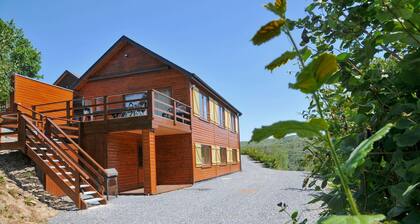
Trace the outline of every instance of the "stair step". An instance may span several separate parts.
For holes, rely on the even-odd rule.
[[[94,197],[95,196],[82,194],[80,195],[82,200],[86,200],[94,198]]]
[[[54,159],[53,158],[52,162],[60,162],[60,160]],[[48,160],[42,160],[45,162],[51,162]]]
[[[66,134],[67,136],[68,137],[72,139],[77,139],[80,137],[76,135],[70,135]],[[64,138],[65,136],[61,134],[58,134],[58,136]]]
[[[104,198],[94,198],[90,199],[84,200],[84,202],[90,205],[97,205],[101,204],[99,202],[104,200]]]
[[[59,167],[59,168],[64,169],[66,166],[61,165],[57,167]],[[52,169],[53,169],[57,168],[54,166],[48,166]]]
[[[90,187],[90,185],[84,184],[83,184],[79,186],[81,187],[79,188],[85,188]]]
[[[59,139],[55,138],[53,138],[54,141],[59,144],[63,142]]]
[[[67,179],[61,179],[65,182],[69,182],[70,181],[66,178]],[[71,178],[73,182],[74,180],[75,182],[75,178]]]
[[[50,157],[54,155],[50,153],[46,153],[46,155]],[[40,153],[36,154],[39,156],[44,156],[44,154]]]
[[[66,130],[79,131],[79,128],[78,127],[74,127],[65,125],[60,125],[59,127],[64,130]]]
[[[85,195],[90,195],[95,194],[98,192],[94,191],[87,191],[82,193]]]
[[[1,124],[0,126],[1,128],[10,129],[17,129],[18,127],[18,125],[16,124]]]
[[[38,150],[39,149],[45,151],[48,149],[46,147],[42,147],[38,148],[34,147],[29,147],[33,150]]]
[[[71,172],[64,172],[68,175],[71,175],[73,173]],[[57,175],[62,175],[62,173],[60,172],[56,172]]]

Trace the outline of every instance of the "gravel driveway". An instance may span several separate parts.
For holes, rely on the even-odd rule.
[[[154,196],[120,196],[119,198],[110,200],[107,205],[95,207],[86,210],[71,212],[61,212],[49,222],[53,223],[159,223],[209,223],[213,224],[224,223],[283,223],[289,220],[286,215],[278,212],[277,202],[286,202],[291,209],[298,209],[311,223],[315,222],[318,210],[316,205],[307,205],[306,202],[310,200],[312,191],[302,190],[301,186],[305,173],[295,171],[281,171],[264,168],[259,164],[248,159],[248,157],[242,156],[242,165],[243,171],[195,184],[189,188]]]

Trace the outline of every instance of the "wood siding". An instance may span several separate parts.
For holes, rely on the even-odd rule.
[[[156,161],[156,141],[155,134],[153,130],[142,130],[142,141],[143,155],[144,177],[144,193],[148,195],[151,194],[156,194],[157,192],[157,184]]]
[[[162,66],[163,64],[134,46],[128,45],[121,49],[118,53],[113,56],[112,59],[90,77],[91,80],[100,77],[106,77],[112,75],[130,72],[134,72],[130,75],[126,75],[118,78],[103,79],[92,81],[92,80],[80,87],[79,95],[87,97],[92,96],[97,96],[121,94],[125,94],[154,89],[162,89],[170,87],[172,91],[172,97],[184,103],[189,104],[190,100],[189,93],[189,82],[186,76],[178,71],[173,69],[169,69],[138,74],[135,71],[143,70],[158,66]]]
[[[73,91],[69,90],[59,87],[51,85],[38,81],[18,75],[15,75],[14,80],[14,102],[19,103],[25,106],[30,107],[34,105],[55,102],[64,101],[73,99]],[[43,106],[41,110],[48,110],[61,109],[65,107],[65,103],[61,104],[55,104],[47,106]],[[52,113],[48,115],[56,117],[61,116],[65,116],[65,111],[62,112]],[[29,113],[27,110],[23,112]]]
[[[109,133],[107,136],[108,158],[108,167],[116,168],[118,172],[119,191],[125,191],[138,188],[142,185],[142,180],[139,181],[138,168],[138,148],[141,141],[141,135],[125,132],[123,133]]]
[[[236,164],[218,165],[213,165],[209,167],[195,167],[195,143],[199,143],[209,145],[214,145],[228,148],[232,148],[240,150],[240,135],[238,130],[238,133],[234,133],[226,129],[220,127],[212,123],[205,121],[194,115],[192,115],[192,154],[193,162],[194,178],[194,182],[195,182],[223,175],[233,172],[240,171],[241,167],[240,162]],[[202,92],[211,97],[215,97],[212,93],[205,90],[197,86]],[[225,104],[215,99],[219,104],[226,108],[228,108]],[[191,84],[195,85],[198,83],[193,83]],[[192,91],[191,96],[192,98]]]
[[[158,184],[193,184],[193,178],[191,146],[191,134],[177,134],[179,135],[174,135],[156,136],[157,177]]]
[[[81,141],[81,145],[84,150],[103,167],[106,168],[108,167],[107,158],[107,151],[106,134],[102,132],[98,132],[96,133],[86,134],[82,134]]]

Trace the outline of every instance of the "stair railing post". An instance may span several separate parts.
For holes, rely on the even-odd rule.
[[[151,121],[153,118],[154,102],[154,91],[152,90],[148,90],[147,93],[147,115]]]
[[[70,114],[71,110],[70,112],[70,101],[66,101],[66,113],[67,125],[70,125],[70,116],[71,118]]]
[[[75,193],[78,203],[78,208],[81,208],[81,201],[82,199],[80,195],[80,173],[76,171],[75,180]]]
[[[25,148],[26,140],[26,123],[24,119],[23,118],[21,111],[18,111],[18,141],[21,146]]]
[[[175,126],[177,121],[176,118],[176,102],[173,98],[173,114],[174,124]]]
[[[51,128],[51,124],[49,120],[47,118],[45,125],[45,131],[44,131],[46,136],[50,138],[51,138],[52,131]]]
[[[32,117],[33,123],[36,127],[37,126],[36,119],[36,106],[34,106],[36,105],[32,106]]]
[[[103,96],[103,111],[104,115],[102,116],[104,116],[104,120],[107,120],[108,115],[107,100],[107,96]]]

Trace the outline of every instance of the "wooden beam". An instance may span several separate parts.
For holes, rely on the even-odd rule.
[[[142,132],[142,140],[143,156],[144,178],[144,193],[147,195],[152,195],[157,193],[157,185],[156,162],[156,155],[155,138],[155,134],[153,129],[143,129]]]
[[[98,77],[93,77],[88,80],[89,82],[94,81],[103,80],[107,79],[118,78],[126,76],[136,75],[141,74],[155,72],[169,69],[169,66],[161,66],[157,67],[146,69],[137,70],[123,73],[117,73],[102,75],[96,76]]]

